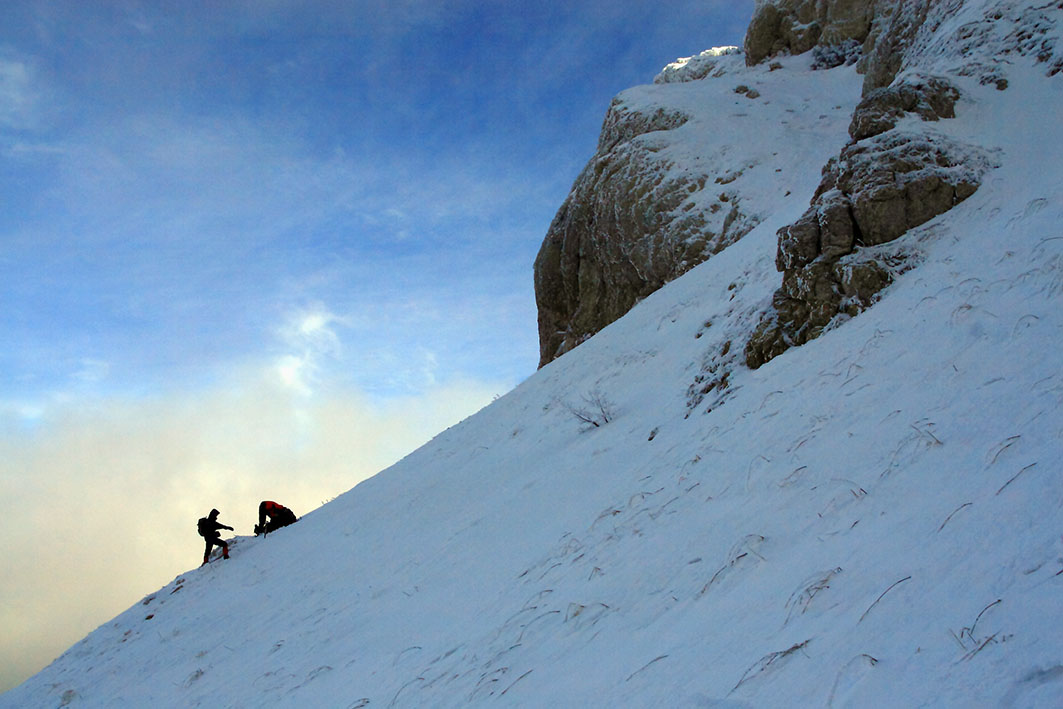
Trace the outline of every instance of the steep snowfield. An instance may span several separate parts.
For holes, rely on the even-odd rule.
[[[1030,63],[1015,63],[1005,92],[969,80],[956,118],[933,129],[994,151],[1000,164],[972,198],[901,239],[922,265],[900,277],[872,309],[755,371],[735,369],[727,401],[688,409],[688,389],[707,362],[754,324],[777,286],[775,231],[805,209],[823,162],[790,163],[792,192],[749,236],[640,303],[633,311],[496,402],[380,474],[268,539],[239,538],[232,560],[189,571],[85,638],[40,674],[0,697],[0,707],[73,706],[627,706],[780,707],[803,706],[1061,706],[1063,700],[1063,489],[1058,465],[1063,453],[1063,309],[1063,150],[1057,120],[1063,110],[1061,83]],[[772,153],[827,156],[845,143],[845,119],[829,133],[793,132]],[[720,108],[731,85],[709,82],[680,85],[725,130],[757,131]],[[839,95],[821,95],[817,110],[851,112],[859,78],[844,68],[830,70]],[[613,420],[588,429],[571,412],[595,389],[608,401]],[[809,77],[796,57],[784,69],[795,92]],[[189,558],[195,558],[200,540],[189,535]]]

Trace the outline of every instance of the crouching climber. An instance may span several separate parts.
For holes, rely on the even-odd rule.
[[[297,521],[295,514],[288,508],[273,501],[262,501],[259,506],[258,523],[254,529],[255,534],[267,534],[282,527],[287,526]]]
[[[220,546],[223,551],[223,558],[229,559],[229,544],[220,538],[219,530],[223,529],[234,531],[232,527],[220,523],[216,520],[220,513],[217,509],[212,509],[208,516],[199,519],[197,526],[199,534],[205,539],[205,551],[203,561],[204,565],[208,563],[210,554],[214,546]]]

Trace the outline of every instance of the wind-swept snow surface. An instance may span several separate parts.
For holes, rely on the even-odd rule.
[[[232,559],[189,571],[88,636],[41,673],[0,698],[0,706],[326,706],[761,707],[1060,706],[1063,701],[1063,559],[1063,367],[1063,152],[1056,117],[1063,114],[1061,83],[1034,66],[1015,65],[1006,92],[967,81],[955,118],[934,128],[993,152],[999,163],[973,197],[901,238],[921,265],[898,278],[870,310],[757,369],[733,368],[726,397],[690,404],[697,377],[739,345],[777,288],[775,231],[805,209],[821,164],[794,164],[800,187],[744,239],[649,297],[624,317],[487,408],[336,500],[265,539],[239,538]],[[824,136],[795,133],[777,152],[800,154]],[[786,61],[794,83],[806,72],[800,58]],[[825,107],[857,100],[849,93],[824,97]],[[722,104],[706,82],[705,111]],[[847,141],[843,120],[827,155]],[[200,548],[189,521],[189,562]],[[838,68],[839,86],[849,86],[852,68]],[[600,425],[580,422],[580,409]]]

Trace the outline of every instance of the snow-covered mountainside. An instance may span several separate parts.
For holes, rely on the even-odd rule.
[[[351,491],[266,538],[238,537],[231,560],[191,569],[82,640],[42,672],[0,697],[0,707],[89,706],[570,707],[1063,706],[1063,491],[1059,467],[1063,454],[1063,153],[1063,79],[1035,54],[1006,54],[991,70],[1006,86],[962,70],[966,42],[927,42],[935,70],[958,89],[953,117],[932,122],[901,112],[897,127],[966,146],[991,159],[975,192],[884,246],[906,263],[856,317],[841,312],[814,338],[750,370],[741,349],[777,303],[779,235],[806,214],[827,161],[845,148],[863,80],[852,63],[813,71],[813,54],[776,58],[778,66],[728,67],[734,81],[698,80],[632,89],[623,100],[649,107],[674,90],[703,127],[749,135],[764,159],[741,176],[751,194],[766,191],[782,170],[790,184],[743,238],[648,296],[622,317],[483,410]],[[939,30],[957,38],[973,28],[959,19],[1008,4],[1018,18],[1041,12],[1053,32],[1063,17],[1063,2],[964,2]],[[666,148],[696,157],[705,135],[692,130]],[[758,90],[759,98],[735,97],[735,83]]]

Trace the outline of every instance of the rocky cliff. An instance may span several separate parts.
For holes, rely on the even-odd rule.
[[[596,153],[576,180],[570,194],[555,217],[536,260],[534,274],[539,317],[541,367],[627,312],[636,302],[741,237],[757,223],[756,217],[728,187],[737,173],[716,159],[690,161],[669,151],[676,130],[687,125],[695,115],[674,92],[666,90],[647,102],[627,91],[614,100],[606,116]],[[698,62],[699,78],[741,61],[736,47],[708,51]],[[667,73],[668,79],[690,74],[685,65]]]
[[[1007,89],[1006,67],[1012,56],[1035,56],[1050,77],[1060,72],[1061,60],[1053,39],[1063,3],[1027,4],[1001,1],[976,9],[960,0],[906,0],[902,2],[843,3],[860,17],[846,43],[861,39],[859,67],[865,74],[862,99],[855,109],[849,129],[850,141],[828,162],[807,210],[799,219],[779,230],[776,266],[784,276],[771,304],[746,346],[746,364],[755,369],[792,346],[801,344],[868,307],[898,274],[913,266],[919,256],[909,243],[893,243],[972,195],[995,162],[992,153],[941,128],[937,121],[955,118],[957,105],[966,103],[958,83],[971,78],[1002,91]],[[821,39],[844,37],[844,31],[828,31],[832,4],[782,1],[758,7],[760,30],[756,19],[747,38],[747,62],[793,47],[802,27]],[[976,115],[974,101],[966,101],[967,110]],[[820,15],[812,18],[812,5],[820,8]]]
[[[597,151],[581,173],[547,233],[535,263],[535,285],[539,316],[541,365],[566,352],[627,312],[636,302],[743,237],[777,207],[780,196],[802,189],[801,169],[814,171],[831,155],[826,150],[844,130],[860,86],[828,77],[826,72],[803,73],[797,85],[793,73],[761,67],[749,69],[739,48],[715,48],[667,66],[651,85],[632,88],[615,98],[605,119]],[[827,106],[814,106],[812,97],[822,93],[839,94],[827,85],[843,86],[845,94]],[[820,139],[812,143],[789,139],[794,132]]]
[[[606,117],[598,147],[551,225],[534,265],[542,367],[618,318],[652,291],[730,246],[776,210],[779,200],[801,184],[797,174],[809,155],[782,152],[799,141],[780,140],[772,156],[757,154],[756,145],[772,131],[806,131],[839,109],[848,111],[848,133],[820,163],[823,174],[804,214],[779,230],[778,266],[783,282],[745,346],[745,362],[753,368],[867,307],[898,273],[912,265],[912,254],[888,245],[971,195],[994,162],[991,153],[939,129],[940,121],[954,118],[964,98],[958,84],[967,79],[1006,91],[1008,63],[1013,56],[1033,56],[1050,77],[1063,70],[1063,57],[1053,41],[1061,2],[968,4],[961,0],[759,0],[743,48],[715,49],[668,66],[650,87],[638,87],[616,97]],[[855,66],[863,82],[852,103],[824,100],[808,74]],[[720,125],[720,110],[725,104],[734,116],[760,120],[760,134]],[[782,91],[775,73],[794,81],[794,68],[803,70],[804,97]],[[701,133],[701,151],[677,152],[673,146],[695,132]],[[767,124],[785,114],[785,126]],[[759,169],[759,180],[748,180],[749,171]],[[804,64],[786,63],[801,54]]]

